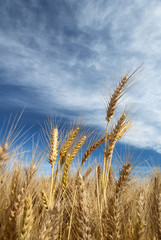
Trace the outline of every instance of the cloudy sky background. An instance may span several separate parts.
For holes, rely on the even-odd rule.
[[[161,35],[161,2],[156,0],[131,1],[123,0],[119,1],[75,0],[23,0],[6,0],[0,2],[0,104],[1,120],[6,118],[10,112],[18,113],[25,105],[24,122],[32,118],[37,120],[44,119],[51,114],[57,117],[62,117],[68,121],[75,119],[81,119],[90,126],[96,126],[101,129],[105,129],[105,108],[103,95],[108,94],[106,87],[113,88],[113,82],[117,80],[118,76],[123,76],[132,66],[132,71],[144,62],[144,64],[136,78],[139,82],[126,95],[124,104],[128,101],[131,114],[135,114],[133,118],[133,126],[121,142],[145,149],[150,149],[161,155]]]

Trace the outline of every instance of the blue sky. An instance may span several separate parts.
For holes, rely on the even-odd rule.
[[[118,76],[123,76],[133,65],[133,70],[144,62],[142,70],[138,75],[139,83],[127,92],[123,105],[128,102],[130,111],[133,116],[133,125],[127,135],[121,140],[124,143],[147,150],[155,154],[161,154],[161,70],[160,66],[161,58],[161,2],[156,0],[115,1],[78,0],[11,0],[0,1],[0,50],[1,54],[0,61],[0,103],[1,121],[7,118],[12,111],[14,115],[25,107],[22,121],[31,123],[45,119],[51,114],[57,118],[62,117],[67,121],[81,119],[87,124],[103,130],[106,124],[105,117],[104,95],[108,95],[107,86],[112,89],[113,81],[117,80]]]

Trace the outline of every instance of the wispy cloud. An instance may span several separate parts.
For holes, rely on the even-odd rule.
[[[21,106],[25,106],[32,111],[37,110],[46,114],[51,113],[62,114],[70,116],[83,117],[89,124],[93,124],[101,127],[105,127],[105,112],[102,93],[106,92],[105,86],[113,87],[113,82],[112,78],[116,78],[120,72],[123,74],[133,65],[137,67],[144,62],[144,70],[139,76],[141,79],[140,83],[132,90],[127,93],[126,101],[132,101],[134,106],[131,110],[132,114],[139,110],[134,118],[134,126],[123,141],[128,142],[135,145],[139,143],[141,147],[145,147],[152,148],[161,153],[161,140],[160,136],[161,128],[161,112],[160,108],[161,98],[160,92],[161,86],[160,54],[161,48],[161,30],[160,26],[161,18],[161,2],[154,0],[150,2],[146,0],[141,1],[97,1],[91,0],[79,2],[75,0],[62,1],[45,1],[44,4],[40,1],[27,1],[13,0],[12,2],[8,0],[0,4],[2,14],[0,18],[0,49],[1,53],[0,64],[0,73],[1,87],[0,106]]]

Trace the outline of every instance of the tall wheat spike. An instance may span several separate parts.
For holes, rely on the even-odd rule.
[[[49,207],[52,207],[53,199],[53,177],[54,165],[55,165],[58,153],[58,129],[56,128],[55,127],[52,131],[52,135],[50,141],[50,148],[49,163],[50,163],[52,168],[51,171],[51,181],[50,194],[49,203]]]
[[[10,205],[8,211],[9,211],[8,218],[8,223],[5,227],[3,234],[4,239],[11,240],[9,239],[16,240],[17,240],[18,234],[17,224],[17,220],[19,216],[21,209],[23,205],[25,195],[28,188],[29,187],[34,175],[35,171],[34,169],[34,172],[32,171],[33,167],[31,163],[31,166],[29,170],[28,174],[20,189],[17,192],[14,199],[13,204]]]
[[[103,169],[103,177],[104,179],[105,171],[105,162],[107,158],[106,159],[107,152],[106,154],[107,150],[107,146],[108,132],[109,123],[113,116],[118,100],[119,99],[124,87],[128,80],[127,76],[125,76],[116,88],[108,104],[106,114],[107,125],[106,127],[105,144],[104,152]]]
[[[124,77],[119,83],[111,97],[107,105],[106,115],[106,119],[107,123],[106,127],[105,144],[104,151],[103,168],[103,179],[102,177],[104,191],[104,195],[102,205],[103,208],[104,206],[104,202],[106,198],[105,195],[105,186],[106,188],[105,179],[105,175],[107,170],[105,166],[107,162],[107,155],[110,153],[107,153],[107,149],[108,131],[110,121],[112,118],[114,114],[114,112],[117,106],[118,101],[122,95],[123,95],[129,84],[132,79],[132,77],[140,67],[134,71],[128,78],[126,74]],[[114,146],[113,144],[112,149]]]
[[[52,135],[50,141],[50,148],[49,163],[53,166],[55,164],[58,153],[58,129],[56,128],[55,127],[52,131]]]

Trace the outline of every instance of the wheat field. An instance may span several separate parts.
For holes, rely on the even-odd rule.
[[[33,159],[28,167],[25,167],[21,164],[15,164],[10,167],[10,164],[16,152],[9,149],[13,142],[9,137],[2,141],[0,149],[0,240],[7,240],[91,240],[161,240],[161,173],[159,168],[156,172],[145,179],[136,178],[132,174],[133,170],[131,158],[127,158],[120,168],[119,174],[116,174],[112,166],[114,148],[117,143],[129,129],[131,125],[131,119],[128,115],[126,108],[121,112],[115,124],[111,125],[111,120],[113,120],[120,99],[133,84],[137,70],[132,73],[128,73],[121,79],[120,79],[107,102],[106,115],[106,124],[105,134],[95,141],[87,148],[83,148],[89,137],[83,134],[79,125],[74,127],[68,132],[63,135],[57,125],[52,128],[48,135],[48,165],[51,172],[50,177],[38,176],[39,164],[35,164]],[[83,168],[94,151],[101,145],[103,146],[103,152],[101,162],[95,161],[94,166],[88,167],[84,172]],[[78,158],[82,160],[75,171],[72,170],[72,165]]]

